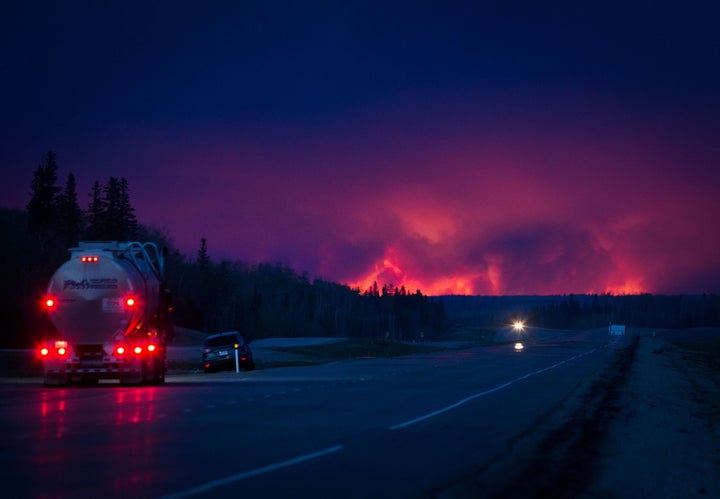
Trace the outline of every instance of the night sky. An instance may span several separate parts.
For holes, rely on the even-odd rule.
[[[280,262],[307,274],[364,288],[376,280],[431,294],[703,293],[720,291],[720,2],[668,2],[481,2],[118,2],[4,2],[0,19],[0,206],[23,209],[28,202],[32,174],[49,148],[57,153],[61,186],[71,171],[77,177],[80,207],[87,207],[92,182],[127,177],[138,221],[167,231],[180,251],[194,256],[204,236],[212,259]]]

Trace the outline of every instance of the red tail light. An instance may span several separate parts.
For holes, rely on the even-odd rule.
[[[141,354],[142,352],[142,347],[140,346],[135,346],[134,349],[134,353],[137,354]]]
[[[84,263],[96,263],[99,261],[99,257],[97,256],[83,256],[79,259]]]
[[[118,346],[115,351],[117,355],[124,355],[125,353],[125,348],[122,346]]]
[[[149,344],[151,345],[148,345],[147,350],[150,352],[154,352],[156,348],[157,347],[153,344]]]
[[[54,307],[55,305],[55,300],[52,298],[47,298],[44,303],[46,307],[46,308],[50,309]]]
[[[59,357],[63,357],[69,355],[70,349],[67,340],[55,340],[52,346],[45,346],[40,348],[38,352],[41,357],[48,357],[54,355]]]
[[[132,297],[128,297],[125,302],[128,307],[133,307],[136,303],[135,299]]]

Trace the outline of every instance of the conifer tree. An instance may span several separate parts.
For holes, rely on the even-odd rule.
[[[29,228],[31,232],[43,236],[50,237],[54,231],[57,220],[57,206],[58,196],[61,189],[56,185],[58,166],[56,160],[56,154],[50,150],[46,154],[42,162],[33,174],[30,194],[31,198],[26,207],[29,215]]]
[[[124,178],[110,177],[106,185],[101,185],[96,181],[90,194],[91,202],[88,207],[88,238],[92,239],[125,241],[134,239],[137,235],[138,223],[130,201],[129,186],[128,181]]]
[[[76,246],[83,232],[83,212],[79,206],[77,196],[75,174],[69,173],[64,190],[58,197],[58,216],[59,228],[64,240],[66,247]]]
[[[92,187],[91,193],[89,195],[91,199],[87,209],[87,219],[88,225],[86,234],[86,238],[92,240],[97,240],[102,239],[103,232],[103,228],[105,224],[105,201],[102,195],[102,185],[96,180]]]
[[[200,268],[204,269],[208,268],[209,264],[210,264],[210,260],[207,249],[207,239],[203,237],[200,241],[200,247],[198,251],[198,256],[197,261]]]
[[[123,177],[119,179],[118,191],[118,200],[119,204],[118,211],[119,217],[122,223],[122,229],[124,233],[124,239],[132,240],[136,238],[138,224],[137,219],[134,213],[135,211],[130,202],[129,185],[127,179]]]

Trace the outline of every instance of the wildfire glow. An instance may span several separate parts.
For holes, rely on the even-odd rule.
[[[608,286],[604,292],[611,294],[623,295],[640,294],[648,291],[642,283],[644,279],[638,278],[633,280],[628,280],[619,285],[615,286]]]
[[[400,261],[398,253],[393,247],[388,247],[381,262],[376,263],[371,271],[350,285],[364,292],[372,288],[375,283],[381,288],[385,285],[392,285],[396,288],[404,287],[409,294],[419,290],[426,295],[434,296],[446,294],[463,295],[471,295],[475,293],[472,283],[478,276],[458,275],[415,278]]]
[[[426,273],[408,258],[402,259],[401,252],[392,246],[388,246],[380,260],[365,274],[351,282],[350,286],[364,292],[371,289],[375,283],[381,291],[385,285],[397,290],[403,286],[407,293],[414,293],[417,289],[427,296],[452,295],[493,295],[497,296],[505,294],[556,294],[561,282],[557,279],[539,285],[535,282],[526,282],[523,278],[523,274],[513,275],[514,265],[504,262],[502,255],[493,255],[485,256],[485,269],[472,268],[452,270],[441,274]],[[588,294],[603,293],[616,295],[629,294],[637,294],[648,292],[642,277],[632,276],[624,276],[620,269],[614,273],[602,276],[604,283],[594,289],[581,289],[576,292]]]

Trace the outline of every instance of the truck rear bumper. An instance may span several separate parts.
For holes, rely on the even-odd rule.
[[[122,367],[113,366],[95,367],[82,367],[71,364],[46,366],[44,373],[45,377],[45,383],[50,385],[65,384],[71,382],[96,381],[106,379],[118,379],[122,382],[134,383],[142,381],[143,377],[142,366]]]

